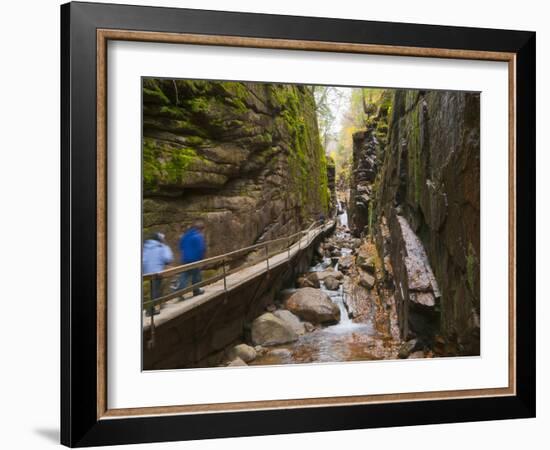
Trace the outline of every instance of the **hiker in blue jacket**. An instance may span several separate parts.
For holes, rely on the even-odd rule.
[[[203,232],[204,230],[204,222],[200,221],[196,221],[181,237],[179,244],[182,265],[195,262],[202,260],[204,258],[206,251],[206,245]],[[178,289],[183,289],[188,286],[189,278],[191,276],[191,284],[194,285],[201,282],[202,280],[201,272],[199,268],[195,268],[182,273],[181,274]],[[204,290],[197,287],[193,289],[193,295],[195,296],[204,293]]]
[[[143,252],[143,274],[157,273],[165,269],[166,265],[171,263],[173,260],[173,255],[171,249],[165,242],[165,236],[161,233],[152,233],[144,243]],[[155,299],[161,296],[162,288],[162,278],[153,278],[151,285],[151,299]],[[146,312],[147,317],[153,314],[159,314],[159,311],[155,310],[154,306],[152,303]]]

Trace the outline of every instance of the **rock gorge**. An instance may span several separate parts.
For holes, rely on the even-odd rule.
[[[258,83],[160,79],[145,78],[143,84],[143,234],[153,230],[163,232],[172,248],[177,248],[178,237],[194,220],[201,219],[205,222],[209,257],[221,254],[259,242],[285,236],[305,228],[308,222],[322,214],[326,216],[334,199],[334,164],[328,164],[319,137],[313,93],[307,86]]]
[[[480,99],[478,93],[397,89],[348,88],[261,83],[145,78],[143,82],[143,237],[162,231],[177,257],[179,237],[198,219],[204,221],[208,257],[232,253],[197,265],[203,272],[203,290],[185,292],[172,274],[191,269],[191,265],[165,272],[165,304],[159,306],[157,319],[144,320],[145,365],[149,368],[232,366],[480,355]],[[246,247],[307,230],[299,238],[269,243],[252,251]]]
[[[403,339],[416,338],[445,354],[479,355],[480,305],[479,257],[480,253],[480,178],[479,93],[406,90],[388,90],[383,94],[372,117],[368,118],[365,129],[353,134],[353,165],[350,199],[350,226],[355,235],[368,237],[374,241],[387,279],[392,284]]]

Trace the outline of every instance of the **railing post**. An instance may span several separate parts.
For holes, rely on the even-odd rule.
[[[293,239],[298,238],[298,253],[303,249],[302,242],[305,234],[306,242],[307,247],[318,234],[314,228],[317,222],[313,222],[306,230],[301,230],[289,236],[284,237],[246,247],[239,250],[207,259],[198,264],[196,263],[184,264],[180,266],[164,270],[156,274],[152,274],[147,276],[150,286],[150,294],[145,311],[150,314],[151,332],[151,338],[149,342],[154,346],[155,336],[155,323],[154,318],[156,305],[161,305],[167,300],[183,296],[182,291],[187,291],[193,289],[203,282],[194,283],[181,289],[178,287],[169,294],[164,296],[159,290],[158,298],[153,298],[157,279],[175,276],[180,277],[182,273],[191,269],[189,267],[196,268],[214,264],[218,267],[219,262],[222,261],[222,274],[224,291],[227,293],[228,285],[227,276],[233,272],[226,267],[227,258],[231,258],[233,255],[240,254],[244,251],[260,251],[262,244],[265,248],[265,253],[267,270],[270,271],[270,254],[269,243],[275,244],[274,255],[281,256],[284,251],[284,247],[279,249],[279,243],[286,242],[287,247],[286,251],[287,255],[287,260],[290,261],[295,243]],[[205,286],[214,281],[204,280]],[[215,281],[220,281],[219,274],[215,277]],[[262,262],[256,261],[255,264]]]
[[[226,275],[225,260],[222,260],[223,276],[224,287],[224,291],[227,291],[227,282]]]
[[[155,305],[153,295],[153,277],[151,277],[149,281],[150,287],[150,294],[149,298],[150,302],[150,306],[146,309],[150,311],[150,339],[148,345],[151,350],[154,346],[155,342],[155,325],[154,321]]]
[[[150,291],[151,309],[151,313],[153,317],[156,307],[156,297],[154,297],[154,292],[155,292],[153,288],[155,284],[156,276],[157,275],[153,275],[150,280]],[[157,295],[159,294],[158,292]]]
[[[292,241],[290,237],[287,240],[288,256],[288,260],[290,260],[290,255],[291,243]]]

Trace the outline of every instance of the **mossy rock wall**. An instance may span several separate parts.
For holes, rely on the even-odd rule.
[[[144,201],[143,232],[160,231],[165,233],[172,248],[176,249],[179,236],[197,218],[205,221],[209,256],[225,253],[259,241],[285,236],[303,228],[321,212],[327,213],[330,197],[327,175],[327,163],[319,138],[313,95],[307,87],[277,84],[158,79],[148,78],[143,80],[143,181]]]
[[[372,234],[374,226],[375,200],[381,176],[380,167],[384,157],[388,134],[388,119],[392,107],[394,90],[381,90],[377,102],[363,106],[370,114],[366,115],[366,128],[353,134],[352,168],[350,180],[350,194],[349,217],[351,231],[357,236],[364,236]]]
[[[389,126],[388,143],[380,169],[380,180],[375,199],[378,220],[397,214],[405,217],[423,244],[441,291],[439,333],[448,341],[456,344],[459,353],[479,355],[480,279],[480,139],[479,135],[480,107],[479,94],[473,93],[400,90],[395,92]]]

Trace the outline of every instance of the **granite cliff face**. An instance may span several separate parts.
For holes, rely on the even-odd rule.
[[[399,90],[393,91],[386,136],[380,126],[387,114],[380,108],[366,130],[354,135],[354,167],[355,187],[352,191],[352,227],[356,234],[373,234],[380,255],[390,264],[401,329],[404,338],[418,337],[447,354],[479,354],[480,283],[479,279],[480,223],[479,94],[472,93]]]
[[[374,210],[375,182],[385,155],[388,131],[388,115],[391,108],[393,91],[384,91],[380,98],[379,105],[369,104],[371,110],[377,109],[375,114],[367,119],[366,129],[353,134],[353,167],[350,182],[350,202],[349,209],[351,230],[356,236],[369,234],[375,224]]]
[[[225,253],[257,242],[287,235],[302,229],[321,212],[327,214],[331,195],[328,185],[326,159],[319,139],[313,94],[307,87],[276,84],[153,79],[143,81],[143,231],[163,231],[174,249],[179,235],[197,218],[205,221],[209,256]]]

